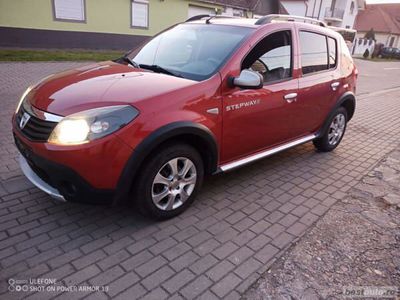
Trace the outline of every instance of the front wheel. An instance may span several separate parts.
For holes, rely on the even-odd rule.
[[[315,147],[320,151],[324,152],[328,152],[334,150],[340,143],[345,133],[347,124],[348,117],[346,109],[343,107],[339,107],[331,117],[329,122],[329,126],[324,134],[319,138],[313,141]]]
[[[154,153],[145,163],[135,188],[135,193],[136,203],[140,211],[146,215],[156,219],[165,219],[173,217],[181,213],[188,208],[193,201],[203,181],[204,173],[203,161],[199,153],[191,146],[184,144],[179,144],[175,145],[170,145],[159,151]]]

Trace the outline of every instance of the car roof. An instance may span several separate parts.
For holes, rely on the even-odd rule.
[[[219,18],[213,18],[207,23],[207,19],[202,19],[193,21],[189,21],[188,23],[201,24],[206,24],[204,23],[210,24],[227,25],[240,26],[247,27],[251,27],[256,28],[260,26],[255,24],[257,20],[258,19],[250,18],[235,18],[225,17],[227,18],[221,17],[217,17]]]
[[[307,30],[317,31],[321,33],[326,34],[337,37],[337,38],[341,36],[338,32],[329,27],[323,22],[319,20],[295,16],[287,15],[268,15],[258,19],[254,18],[244,18],[224,16],[216,16],[198,15],[200,16],[195,16],[189,19],[186,23],[195,24],[210,24],[225,25],[246,27],[255,28],[255,29],[263,27],[264,28],[270,26],[276,26],[276,24],[281,24],[294,23],[301,28]]]

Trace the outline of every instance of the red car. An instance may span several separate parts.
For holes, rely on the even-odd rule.
[[[59,200],[99,203],[117,203],[123,200],[133,201],[141,211],[155,218],[169,218],[181,213],[192,203],[206,175],[227,171],[311,140],[319,151],[331,151],[337,147],[355,110],[355,88],[357,71],[343,38],[320,22],[303,18],[271,15],[258,19],[242,19],[199,16],[170,28],[118,60],[93,64],[47,77],[28,89],[22,96],[12,122],[16,145],[21,153],[20,164],[24,174],[37,186]]]

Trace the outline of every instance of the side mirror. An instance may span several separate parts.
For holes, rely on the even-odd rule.
[[[257,72],[245,69],[240,72],[239,77],[230,77],[229,79],[229,83],[231,87],[238,87],[244,89],[259,89],[263,87],[263,79],[262,75]]]

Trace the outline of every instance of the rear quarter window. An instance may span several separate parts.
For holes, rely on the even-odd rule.
[[[337,62],[337,44],[336,39],[329,37],[327,39],[328,43],[329,63],[329,69],[336,68]]]

